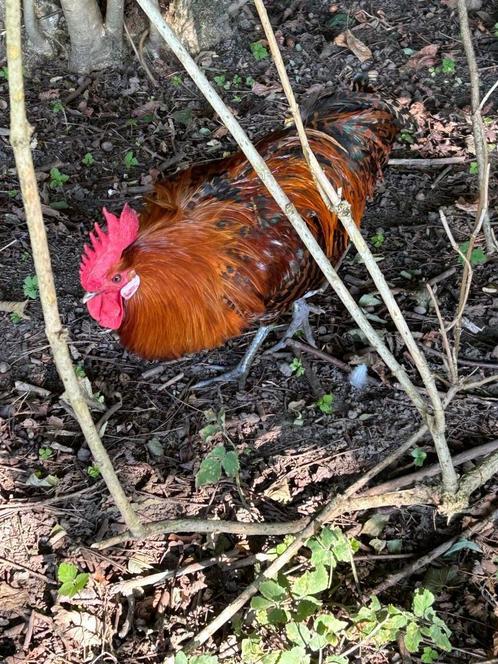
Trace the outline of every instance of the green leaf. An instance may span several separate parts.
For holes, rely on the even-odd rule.
[[[327,634],[337,635],[345,629],[348,625],[347,621],[340,620],[331,614],[321,614],[315,619],[314,623],[314,627],[316,631],[320,634],[328,635]]]
[[[422,467],[427,457],[427,453],[422,449],[417,447],[412,450],[410,454],[413,457],[414,461],[414,465],[417,467]]]
[[[424,647],[423,652],[421,656],[421,660],[423,664],[432,664],[438,659],[439,655],[439,653],[430,647]]]
[[[302,599],[296,604],[293,616],[297,622],[301,622],[313,615],[322,604],[323,603],[311,595]]]
[[[77,592],[75,589],[74,582],[70,581],[71,582],[66,582],[62,584],[58,590],[58,594],[64,596],[70,597],[70,598],[74,596]]]
[[[427,570],[423,581],[423,585],[434,593],[438,593],[447,588],[458,580],[458,572],[456,569],[449,567],[438,568],[432,567]]]
[[[183,651],[179,651],[181,652],[176,653],[174,660],[174,664],[188,664],[188,659],[186,655]]]
[[[470,540],[466,539],[460,539],[451,546],[450,549],[442,556],[448,556],[465,549],[477,552],[482,553],[481,547],[476,543]]]
[[[477,162],[475,161],[474,161],[470,163],[469,169],[469,173],[473,175],[477,175],[479,171]]]
[[[259,42],[252,42],[250,46],[251,51],[255,59],[258,61],[268,58],[269,54],[265,46]]]
[[[341,30],[347,26],[348,20],[348,14],[342,12],[338,12],[327,22],[327,26],[334,29]]]
[[[84,156],[82,160],[82,163],[86,166],[90,167],[91,166],[95,163],[95,160],[92,154],[93,153],[87,152]]]
[[[189,107],[184,109],[181,109],[172,113],[172,117],[177,123],[182,125],[186,127],[191,123],[192,117],[192,111]]]
[[[380,248],[384,243],[385,239],[384,233],[380,231],[377,232],[377,233],[371,236],[370,241],[372,245],[376,248]]]
[[[189,660],[189,664],[219,664],[219,660],[218,657],[210,655],[201,655],[197,656],[192,656]]]
[[[236,477],[240,470],[240,466],[238,454],[234,451],[228,451],[224,457],[222,461],[222,465],[225,472],[228,477]]]
[[[296,375],[296,377],[301,377],[304,373],[304,368],[301,360],[297,358],[294,358],[292,362],[290,363],[289,368],[290,368],[292,373]]]
[[[280,584],[273,580],[266,580],[261,583],[259,587],[259,591],[265,598],[274,602],[278,604],[287,597],[288,593],[287,589],[281,586]]]
[[[446,57],[442,59],[441,70],[444,73],[454,73],[456,68],[456,64],[454,60],[450,57]]]
[[[94,464],[91,464],[93,465],[87,467],[87,473],[91,478],[95,479],[99,478],[101,473],[100,470],[98,466]]]
[[[241,650],[242,660],[244,663],[251,664],[261,661],[264,653],[262,645],[260,638],[248,638],[242,640],[241,646]]]
[[[299,597],[303,597],[309,595],[317,594],[328,588],[329,582],[329,575],[324,565],[318,565],[315,570],[303,573],[301,577],[297,578],[292,585],[292,591]]]
[[[57,571],[57,580],[61,583],[73,582],[78,574],[78,570],[77,566],[72,563],[63,562],[59,564]]]
[[[349,660],[345,657],[340,655],[331,655],[333,656],[329,656],[325,659],[324,664],[349,664]]]
[[[204,442],[209,442],[212,437],[221,431],[220,427],[217,423],[213,423],[207,425],[200,430],[199,434]]]
[[[258,595],[253,597],[250,605],[253,610],[266,610],[274,605],[274,601]]]
[[[54,167],[50,171],[50,187],[54,189],[58,189],[69,180],[69,176],[62,173],[59,169]]]
[[[325,414],[331,414],[334,409],[333,405],[335,398],[331,393],[327,393],[329,394],[325,394],[316,401],[316,404],[320,411]]]
[[[196,475],[196,487],[198,488],[210,484],[216,483],[220,480],[222,472],[221,463],[219,459],[208,456],[201,463],[199,470]]]
[[[486,263],[488,259],[486,254],[481,247],[475,247],[472,251],[470,257],[470,262],[473,267]],[[469,243],[468,241],[458,246],[460,250],[466,256],[469,247]],[[461,256],[459,256],[459,261],[463,264],[464,262]]]
[[[361,530],[361,534],[366,535],[373,537],[377,537],[381,533],[388,522],[390,517],[388,514],[379,513],[375,513],[366,521]]]
[[[279,664],[310,664],[310,656],[306,654],[305,650],[301,647],[297,646],[290,650],[281,652],[280,657],[275,661]]]
[[[134,155],[134,151],[127,151],[124,156],[123,160],[125,167],[128,171],[131,167],[138,166],[138,161]]]
[[[450,652],[452,648],[447,634],[440,625],[433,624],[430,628],[430,635],[435,645],[446,652]],[[448,628],[444,628],[449,632]]]
[[[276,607],[267,610],[267,615],[268,623],[272,625],[280,625],[287,624],[289,620],[290,614],[286,610]]]
[[[312,635],[310,631],[307,626],[303,623],[290,622],[285,627],[287,638],[292,642],[298,645],[307,647],[310,641],[311,641]]]
[[[422,639],[422,635],[418,626],[415,622],[409,622],[406,632],[404,636],[404,642],[408,652],[413,653],[417,652],[419,648]]]
[[[34,276],[28,276],[24,279],[23,284],[23,292],[26,297],[33,300],[38,298],[39,292],[38,282],[38,278],[35,274]]]
[[[426,611],[434,604],[435,598],[432,592],[425,588],[419,588],[415,593],[413,598],[412,605],[412,609],[416,617],[422,618],[425,617]]]
[[[176,74],[171,77],[170,82],[174,87],[179,87],[182,83],[182,77],[179,75]]]
[[[89,573],[79,573],[76,577],[73,582],[75,593],[79,592],[83,589],[84,589],[88,581],[89,577]]]

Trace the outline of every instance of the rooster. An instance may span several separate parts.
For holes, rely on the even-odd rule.
[[[305,296],[322,285],[323,276],[291,225],[242,153],[204,165],[196,165],[156,184],[140,215],[126,204],[118,218],[104,208],[107,233],[96,224],[83,253],[79,275],[89,313],[100,325],[117,331],[123,347],[147,360],[170,359],[217,347],[259,323],[259,329],[245,357],[234,370],[206,382],[234,379],[244,382],[253,358],[278,316],[295,304],[290,333],[302,326],[310,337]],[[340,190],[351,206],[353,218],[358,225],[399,130],[404,121],[395,105],[371,94],[351,92],[341,96],[326,95],[316,100],[303,115],[310,146],[334,187]],[[336,215],[327,209],[315,186],[294,127],[272,133],[257,144],[257,149],[333,264],[338,264],[348,246],[348,237]]]

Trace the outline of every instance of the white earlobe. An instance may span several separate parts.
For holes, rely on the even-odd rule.
[[[140,278],[137,273],[126,285],[121,288],[120,293],[122,297],[126,300],[130,299],[135,293],[138,289],[140,285]]]

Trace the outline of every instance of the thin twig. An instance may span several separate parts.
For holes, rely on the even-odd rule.
[[[366,490],[362,495],[368,496],[382,494],[400,489],[411,485],[430,477],[434,477],[440,475],[440,469],[439,464],[434,464],[413,473],[393,479]],[[498,447],[498,439],[496,439],[462,452],[453,457],[453,464],[457,467],[467,462],[490,453],[496,451]]]
[[[457,363],[449,343],[447,332],[441,313],[439,305],[431,286],[428,282],[426,286],[432,301],[438,320],[444,348],[446,353],[448,375],[450,384],[455,385],[458,381],[458,368]]]
[[[480,198],[479,207],[476,216],[476,227],[480,222],[483,227],[486,243],[487,253],[490,255],[498,251],[498,245],[490,223],[487,207],[488,194],[489,162],[484,126],[481,114],[479,83],[479,74],[474,51],[468,17],[468,13],[466,0],[457,0],[457,4],[461,35],[469,71],[471,94],[472,124],[477,162]],[[469,251],[466,256],[470,256]]]
[[[148,523],[143,526],[143,532],[139,537],[135,537],[129,530],[102,541],[92,544],[92,548],[101,550],[130,540],[143,539],[161,534],[168,533],[194,532],[199,533],[227,533],[245,535],[263,535],[270,536],[290,534],[300,532],[309,521],[308,517],[303,519],[282,523],[253,523],[219,520],[183,519],[167,520]]]
[[[77,379],[67,345],[67,334],[62,327],[59,314],[50,256],[30,147],[30,137],[31,131],[26,116],[22,64],[21,26],[20,5],[19,0],[7,0],[5,20],[7,35],[7,55],[9,71],[10,121],[11,130],[10,139],[13,148],[33,254],[45,324],[45,331],[52,350],[54,361],[70,402],[89,447],[113,498],[129,529],[137,535],[142,532],[142,525],[127,499],[107,453],[100,439]]]
[[[428,168],[437,168],[443,166],[465,163],[467,157],[463,156],[459,157],[424,159],[408,159],[392,158],[388,160],[388,165],[394,167],[406,167],[416,169],[424,170]]]
[[[327,177],[310,147],[302,119],[268,15],[263,0],[254,0],[282,85],[290,107],[305,157],[322,198],[331,211],[336,213],[362,258],[411,356],[424,383],[434,411],[432,416],[427,413],[425,402],[422,406],[420,394],[412,390],[412,384],[407,392],[429,427],[442,469],[442,480],[446,493],[454,495],[458,486],[456,474],[451,462],[451,455],[446,441],[444,409],[434,379],[424,355],[420,350],[392,293],[375,259],[357,226],[352,216],[350,204],[341,198]]]
[[[498,510],[496,510],[483,520],[464,530],[460,534],[453,537],[435,548],[427,554],[414,561],[398,572],[388,577],[370,592],[374,595],[379,595],[389,588],[398,584],[404,579],[410,576],[426,566],[439,557],[445,554],[451,547],[456,542],[461,539],[468,539],[498,518]]]

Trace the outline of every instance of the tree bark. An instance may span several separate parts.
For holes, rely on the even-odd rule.
[[[114,65],[119,61],[120,56],[114,52],[114,40],[109,38],[104,27],[101,13],[96,0],[60,0],[67,24],[71,42],[71,51],[69,61],[69,70],[82,74]]]
[[[47,57],[53,57],[54,51],[49,39],[44,34],[40,28],[39,22],[35,12],[34,0],[23,0],[23,6],[24,24],[29,47],[35,54]]]
[[[166,19],[185,46],[192,53],[196,53],[214,46],[222,39],[228,36],[232,33],[228,10],[232,0],[172,0],[167,13]]]

